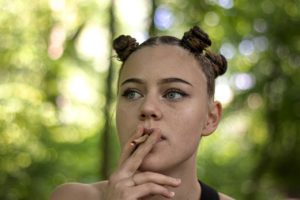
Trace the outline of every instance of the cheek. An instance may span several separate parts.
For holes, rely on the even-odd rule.
[[[183,133],[182,134],[196,135],[200,135],[204,125],[206,121],[207,115],[206,109],[202,106],[197,104],[189,104],[191,105],[187,105],[184,109],[181,109],[176,115],[178,116],[173,120],[177,122],[173,124],[177,124],[177,126],[182,128],[183,129]]]
[[[202,135],[202,131],[206,121],[206,114],[204,110],[202,109],[198,109],[198,111],[195,107],[181,112],[177,120],[176,126],[174,131],[176,131],[179,136],[179,137],[176,138],[176,142],[175,142],[178,149],[179,150],[185,154],[192,154],[197,151],[198,146]]]

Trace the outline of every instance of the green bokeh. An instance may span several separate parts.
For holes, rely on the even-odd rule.
[[[101,180],[109,174],[101,174],[102,165],[109,166],[111,171],[115,168],[120,149],[114,129],[114,108],[109,118],[105,119],[106,89],[107,85],[106,81],[110,49],[109,0],[91,1],[45,1],[16,1],[0,0],[0,199],[10,200],[35,199],[47,199],[56,186],[65,182],[76,181],[88,183]],[[230,60],[228,74],[221,80],[228,85],[233,93],[233,100],[225,106],[222,121],[218,130],[212,136],[204,138],[199,149],[198,170],[199,177],[219,190],[238,199],[284,199],[290,197],[300,197],[300,156],[300,102],[299,64],[300,60],[300,0],[287,0],[222,1],[208,0],[204,1],[156,1],[156,7],[163,5],[173,13],[175,23],[167,30],[154,29],[155,35],[168,34],[179,36],[191,26],[197,24],[208,32],[214,42],[212,48],[216,51],[221,49],[225,43],[232,45],[234,54]],[[100,60],[84,55],[79,49],[81,36],[86,28],[97,25],[100,36],[107,43],[99,44],[104,52]],[[109,160],[103,160],[101,136],[107,119],[111,123],[111,134],[109,134]],[[235,79],[240,72],[252,75],[255,84],[250,88],[241,90],[235,86]],[[124,25],[126,20],[116,17],[115,26],[117,32],[126,33],[132,30]],[[253,49],[249,54],[242,51],[242,41],[248,41],[245,51]],[[222,6],[221,2],[232,2],[232,8]],[[153,17],[150,12],[153,8],[149,7],[149,22]],[[115,16],[120,16],[117,9]]]

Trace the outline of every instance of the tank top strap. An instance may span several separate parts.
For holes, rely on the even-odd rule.
[[[205,184],[199,180],[199,182],[201,189],[201,195],[200,200],[220,200],[218,192],[214,189]]]

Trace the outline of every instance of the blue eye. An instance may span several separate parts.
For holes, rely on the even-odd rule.
[[[124,97],[128,99],[129,100],[135,100],[143,96],[138,92],[134,90],[130,89],[126,90],[122,95]]]
[[[187,96],[187,94],[183,92],[176,89],[177,90],[172,89],[172,90],[167,91],[165,95],[163,96],[167,99],[173,101],[179,100]]]

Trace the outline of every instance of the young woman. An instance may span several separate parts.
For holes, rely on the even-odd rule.
[[[118,92],[116,118],[117,122],[117,128],[122,150],[118,167],[108,180],[90,184],[69,183],[58,187],[52,195],[51,200],[135,200],[139,199],[152,200],[168,199],[185,200],[211,200],[218,199],[225,200],[231,198],[214,190],[203,183],[197,178],[196,165],[196,154],[201,137],[210,135],[217,127],[221,116],[221,104],[214,99],[215,78],[225,72],[227,68],[227,63],[224,57],[211,52],[206,49],[211,43],[209,36],[198,27],[193,27],[180,39],[169,36],[153,37],[139,45],[133,37],[123,35],[114,40],[114,47],[119,58],[122,62],[118,83]]]

